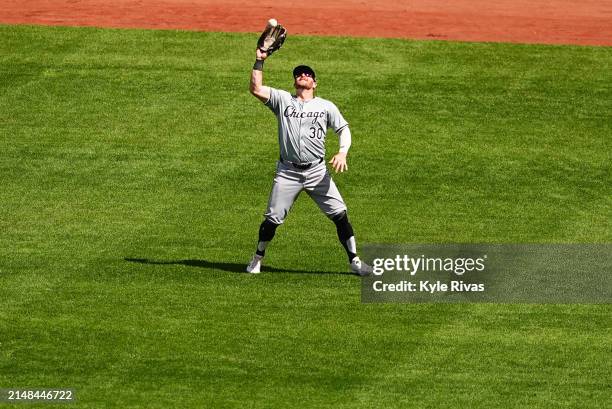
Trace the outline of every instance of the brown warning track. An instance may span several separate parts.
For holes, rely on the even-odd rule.
[[[253,1],[221,0],[3,0],[0,4],[0,24],[31,24],[128,28],[183,29],[204,31],[259,32],[267,19],[274,17],[287,27],[292,34],[340,35],[374,37],[555,44],[612,45],[612,0],[433,0],[393,1],[337,0],[283,1],[257,0]]]

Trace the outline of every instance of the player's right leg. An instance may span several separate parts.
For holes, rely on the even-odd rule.
[[[260,226],[258,242],[256,251],[247,267],[247,272],[252,273],[259,273],[261,270],[261,262],[265,254],[266,249],[273,238],[277,227],[283,223],[288,213],[303,187],[301,176],[296,172],[279,162],[277,165],[277,169],[270,195],[267,209],[264,215],[265,219]]]
[[[261,262],[265,254],[265,251],[269,243],[273,238],[275,234],[276,228],[280,225],[270,221],[267,219],[265,219],[260,226],[259,231],[259,235],[257,247],[256,251],[246,269],[247,272],[255,274],[260,273],[261,269]]]

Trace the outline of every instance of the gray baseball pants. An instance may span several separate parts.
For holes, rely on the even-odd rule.
[[[283,223],[288,213],[299,194],[303,189],[314,200],[324,214],[331,218],[347,209],[338,189],[327,169],[324,161],[304,170],[299,169],[278,160],[276,171],[267,209],[263,216],[268,220],[278,225]]]

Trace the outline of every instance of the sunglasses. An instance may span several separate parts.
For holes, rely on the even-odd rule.
[[[297,74],[293,77],[296,79],[297,79],[303,75],[305,75],[307,77],[311,78],[313,77],[311,73],[304,72],[302,73]]]

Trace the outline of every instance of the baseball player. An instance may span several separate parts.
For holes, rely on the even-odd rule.
[[[303,65],[297,66],[293,71],[295,94],[263,85],[263,63],[269,55],[258,48],[250,82],[250,92],[267,106],[277,117],[280,154],[264,220],[259,229],[259,239],[256,251],[247,268],[248,273],[259,273],[266,248],[274,236],[277,227],[283,223],[299,193],[304,190],[312,198],[327,217],[335,223],[339,239],[347,254],[351,270],[358,275],[368,275],[373,270],[357,256],[355,237],[347,215],[347,208],[325,165],[325,139],[327,130],[330,126],[340,137],[340,149],[329,162],[336,172],[343,172],[348,169],[346,159],[351,142],[351,134],[347,122],[334,104],[330,101],[314,96],[317,85],[315,72],[310,67]]]

